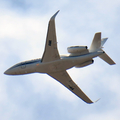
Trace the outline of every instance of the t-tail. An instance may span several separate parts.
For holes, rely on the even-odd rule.
[[[99,57],[106,62],[111,65],[114,65],[115,63],[102,49],[104,44],[107,40],[109,38],[105,38],[101,39],[101,32],[99,32],[95,34],[91,45],[89,51],[89,52],[102,51],[103,51],[103,55],[102,53]]]

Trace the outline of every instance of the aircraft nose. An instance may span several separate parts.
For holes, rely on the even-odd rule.
[[[10,70],[6,70],[4,73],[4,74],[9,75],[10,75]]]
[[[4,74],[9,75],[13,75],[13,71],[9,69],[5,71]]]

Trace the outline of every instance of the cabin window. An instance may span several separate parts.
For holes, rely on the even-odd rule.
[[[52,42],[50,39],[48,45],[51,46]]]
[[[25,64],[21,66],[22,69],[26,68],[26,65]]]

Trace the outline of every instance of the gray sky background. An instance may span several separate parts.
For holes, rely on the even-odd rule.
[[[77,1],[67,0],[22,0],[0,0],[0,57],[1,55],[0,74],[0,120],[68,120],[109,120],[119,120],[120,118],[120,76],[120,61],[119,63],[120,55],[120,39],[119,35],[120,27],[120,0],[89,0],[83,1],[75,0]],[[61,10],[60,11],[56,18],[56,26],[59,54],[67,54],[67,47],[74,45],[85,45],[90,46],[95,33],[98,32],[102,32],[102,37],[110,37],[104,46],[104,49],[109,56],[116,62],[116,65],[110,66],[99,58],[95,58],[94,64],[84,68],[79,69],[73,68],[68,71],[72,78],[79,86],[93,101],[101,98],[97,103],[89,105],[85,103],[80,99],[56,81],[45,74],[32,74],[20,76],[8,76],[3,74],[6,69],[19,62],[31,59],[42,57],[44,49],[45,42],[47,30],[48,22],[50,18],[57,10]]]

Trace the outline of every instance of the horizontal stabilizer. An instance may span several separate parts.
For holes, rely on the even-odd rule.
[[[102,38],[101,41],[101,47],[104,45],[108,38]]]
[[[99,56],[100,58],[109,64],[112,65],[116,64],[105,52]]]

